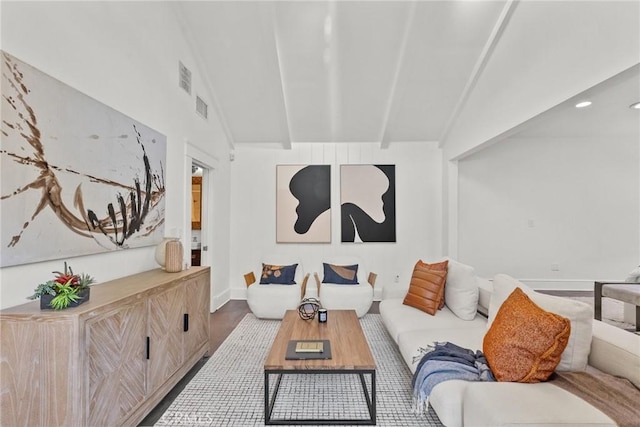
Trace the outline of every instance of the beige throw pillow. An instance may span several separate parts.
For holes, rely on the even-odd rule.
[[[444,300],[448,308],[458,317],[463,320],[473,320],[476,316],[479,294],[479,288],[474,268],[468,265],[464,264],[452,259],[448,259],[447,276],[444,293]]]

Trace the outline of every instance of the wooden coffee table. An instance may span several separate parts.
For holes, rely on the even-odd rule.
[[[319,323],[317,319],[305,320],[300,318],[297,310],[289,310],[285,314],[278,333],[264,364],[265,385],[265,425],[306,424],[349,424],[376,425],[376,387],[375,378],[376,368],[374,359],[354,310],[329,310],[327,323]],[[355,374],[359,375],[368,409],[369,419],[272,419],[272,413],[282,378],[286,374]],[[330,340],[332,359],[298,360],[285,360],[287,346],[290,340]],[[277,375],[277,380],[272,397],[269,391],[269,375]],[[370,375],[371,385],[369,392],[364,375]]]

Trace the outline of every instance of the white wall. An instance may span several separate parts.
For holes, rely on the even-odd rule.
[[[441,188],[442,184],[441,151],[432,145],[418,144],[396,144],[385,150],[378,149],[378,144],[353,143],[349,144],[294,144],[292,150],[264,149],[255,148],[247,149],[238,148],[231,169],[231,203],[233,215],[231,222],[231,265],[230,270],[231,298],[245,298],[246,289],[242,274],[257,270],[265,256],[274,253],[301,259],[306,272],[321,274],[323,257],[334,255],[358,255],[370,270],[377,273],[376,294],[378,298],[384,284],[393,281],[396,275],[400,275],[400,280],[407,283],[417,259],[432,260],[441,255]],[[277,244],[275,233],[275,188],[276,168],[277,164],[330,164],[332,169],[332,242],[325,244],[316,243],[302,244]],[[339,193],[339,168],[340,164],[396,164],[396,211],[397,243],[367,243],[357,244],[340,242]]]
[[[474,266],[480,274],[489,277],[501,272],[523,279],[536,288],[592,289],[594,280],[623,280],[627,274],[640,260],[639,241],[640,193],[640,145],[636,139],[514,139],[499,143],[459,161],[459,225],[458,242],[460,259]],[[551,271],[552,264],[558,264],[559,271]]]
[[[209,101],[193,57],[175,19],[175,11],[170,2],[1,2],[1,49],[105,104],[145,124],[167,136],[166,195],[166,211],[165,234],[181,234],[188,250],[188,199],[185,182],[190,179],[191,173],[185,166],[186,140],[219,160],[215,193],[222,201],[214,207],[215,223],[211,232],[221,239],[228,239],[229,161],[228,146],[220,126],[212,112],[207,122],[195,113],[195,93]],[[149,247],[68,259],[75,271],[91,273],[100,282],[155,268],[154,247]],[[60,269],[63,262],[59,260],[0,269],[0,308],[24,303],[36,285],[51,278],[51,271]],[[226,249],[216,252],[213,283],[227,283],[229,259]],[[178,60],[193,71],[193,91],[191,96],[178,88]],[[228,247],[228,240],[221,242],[224,248]]]

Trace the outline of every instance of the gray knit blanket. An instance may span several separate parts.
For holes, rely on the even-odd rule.
[[[428,409],[428,402],[429,396],[434,387],[441,382],[456,379],[470,381],[496,381],[488,365],[485,357],[481,351],[473,351],[448,342],[437,343],[425,349],[419,349],[424,353],[417,367],[412,380],[414,407],[416,413],[425,413]]]

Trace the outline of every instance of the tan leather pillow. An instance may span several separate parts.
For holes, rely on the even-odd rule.
[[[544,310],[534,303],[520,288],[516,288],[502,304],[483,341],[483,351],[495,378],[499,381],[530,383],[545,381],[554,371],[568,342],[571,326],[569,319]]]
[[[415,265],[411,280],[409,289],[404,299],[403,304],[408,305],[421,310],[434,316],[443,300],[444,288],[446,282],[447,268],[448,260],[437,264],[427,264],[419,260]]]
[[[439,263],[429,264],[424,264],[428,266],[430,266],[428,267],[433,270],[446,271],[448,274],[448,260]],[[437,310],[441,310],[445,305],[445,295],[446,281],[445,279],[445,283],[443,286],[443,290],[441,299]]]

